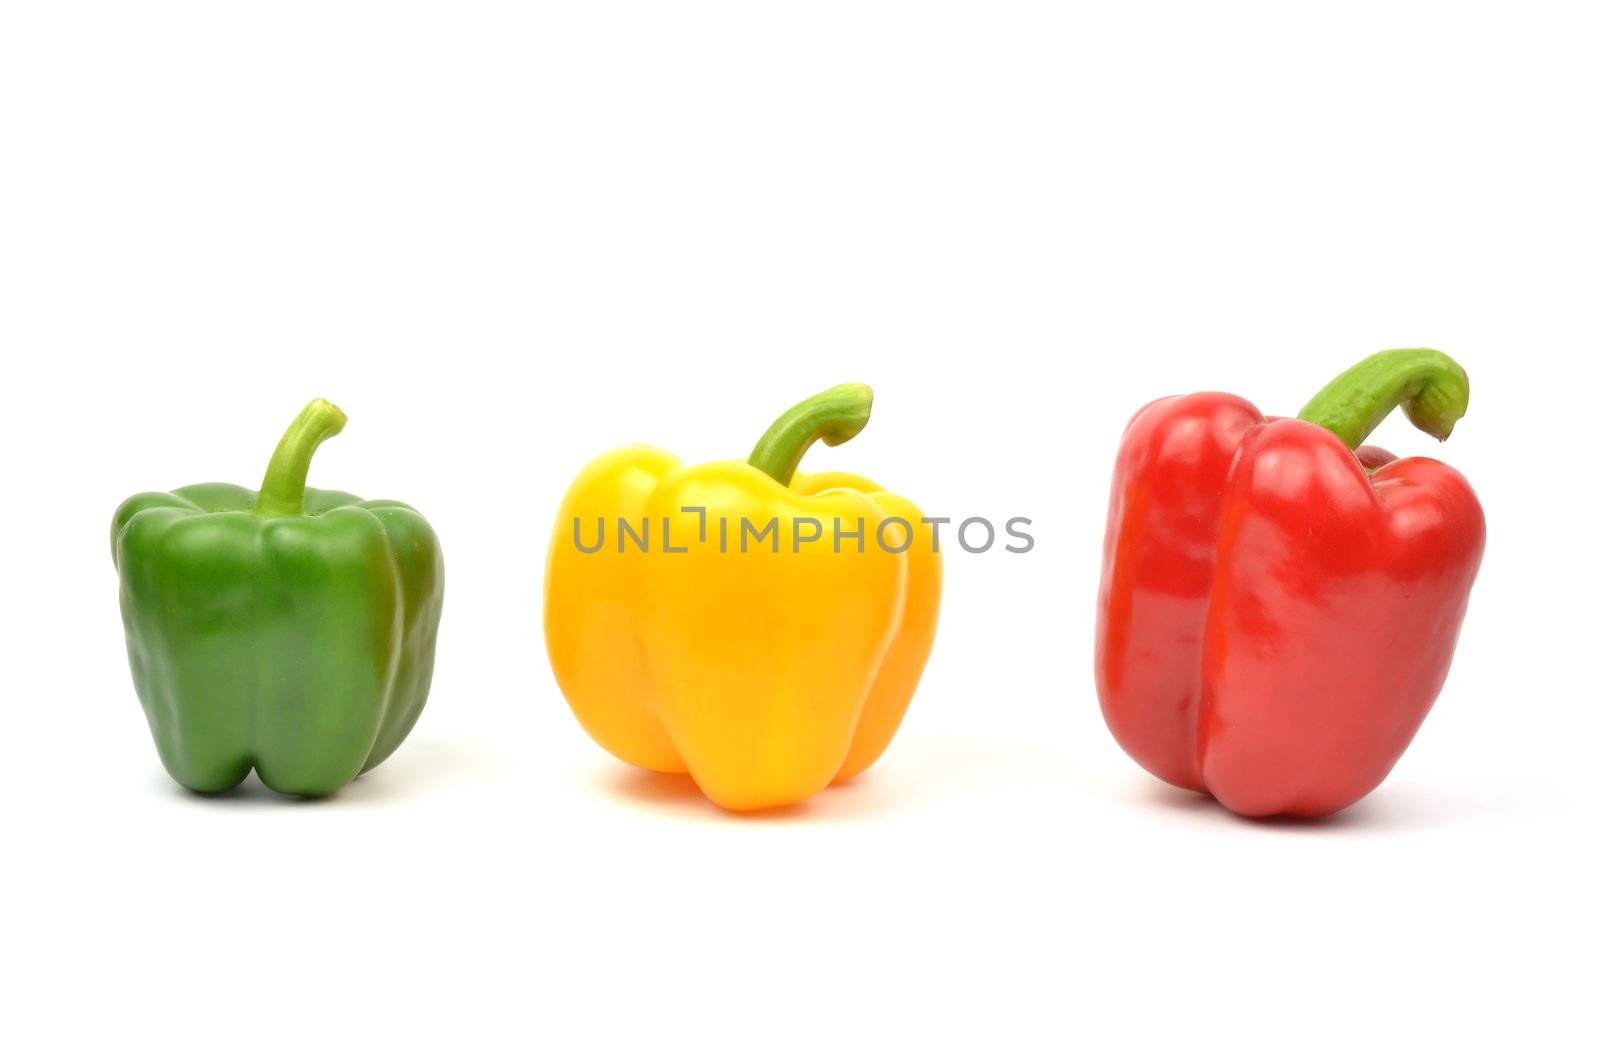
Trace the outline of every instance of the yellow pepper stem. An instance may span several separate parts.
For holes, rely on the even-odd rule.
[[[831,447],[850,440],[864,428],[870,416],[873,397],[871,388],[863,384],[843,384],[817,394],[800,402],[778,417],[757,443],[748,459],[750,465],[764,472],[784,486],[788,486],[800,462],[811,445],[819,440]]]

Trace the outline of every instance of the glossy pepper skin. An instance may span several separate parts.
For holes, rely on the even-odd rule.
[[[431,679],[443,591],[443,562],[436,535],[415,510],[394,500],[365,501],[344,492],[305,489],[305,477],[315,447],[343,429],[345,414],[325,401],[312,401],[292,424],[274,455],[260,492],[216,482],[132,497],[117,510],[111,529],[112,554],[120,576],[120,597],[132,674],[163,764],[175,781],[197,792],[221,792],[235,787],[254,767],[266,787],[291,796],[327,796],[388,757],[408,734],[423,708]]]
[[[601,746],[627,763],[665,773],[689,773],[708,797],[729,810],[757,810],[793,804],[866,769],[884,752],[905,713],[933,644],[941,586],[941,562],[916,506],[865,479],[844,473],[795,474],[799,459],[814,441],[841,444],[865,426],[872,398],[868,388],[847,384],[802,402],[775,423],[748,460],[687,466],[660,450],[636,445],[600,456],[582,471],[562,502],[547,560],[544,633],[555,677],[580,723]],[[648,527],[647,547],[621,533],[619,518],[633,528]],[[835,519],[846,532],[863,531],[834,551]],[[775,536],[741,540],[775,522]],[[609,532],[593,552],[598,526]]]
[[[1467,407],[1468,377],[1452,360],[1433,350],[1394,350],[1366,359],[1328,385],[1296,419],[1268,419],[1244,399],[1217,392],[1159,399],[1137,413],[1124,434],[1114,473],[1098,607],[1096,678],[1104,716],[1118,743],[1144,768],[1172,784],[1208,793],[1239,815],[1314,817],[1335,813],[1365,796],[1384,779],[1412,739],[1444,683],[1485,544],[1485,516],[1463,476],[1431,458],[1400,459],[1360,442],[1398,404],[1417,427],[1443,440]]]

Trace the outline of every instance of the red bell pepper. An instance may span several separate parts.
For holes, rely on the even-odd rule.
[[[1443,441],[1467,408],[1469,380],[1460,366],[1437,350],[1411,349],[1374,354],[1334,380],[1294,419],[1269,419],[1243,398],[1217,392],[1155,400],[1137,413],[1126,430],[1115,466],[1099,596],[1095,673],[1104,716],[1118,743],[1144,768],[1172,784],[1208,793],[1241,815],[1314,817],[1341,811],[1376,788],[1407,747],[1444,683],[1484,546],[1485,516],[1467,480],[1448,466],[1427,458],[1400,459],[1360,442],[1398,405],[1417,427]]]

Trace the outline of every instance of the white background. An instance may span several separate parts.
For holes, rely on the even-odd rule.
[[[706,1055],[1574,1055],[1595,1045],[1595,406],[1600,215],[1595,27],[1574,6],[1037,4],[348,4],[318,3],[9,4],[0,18],[0,354],[5,376],[3,560],[4,1052],[17,1057],[115,1049],[173,1057],[659,1053]],[[1472,410],[1443,448],[1394,418],[1374,440],[1447,459],[1474,481],[1489,516],[1489,547],[1451,678],[1417,741],[1376,795],[1324,824],[1249,824],[1147,777],[1117,749],[1099,718],[1091,672],[1093,608],[1111,458],[1128,414],[1160,393],[1226,388],[1285,414],[1360,355],[1415,343],[1446,349],[1472,373]],[[742,456],[773,414],[811,391],[856,378],[876,387],[877,411],[862,437],[807,464],[861,470],[940,514],[1033,517],[1039,546],[1030,554],[949,555],[940,640],[899,739],[868,776],[786,815],[743,820],[608,759],[574,723],[548,671],[539,624],[543,556],[559,496],[578,467],[608,446],[647,440],[693,460]],[[187,796],[161,772],[127,673],[106,527],[125,494],[212,479],[255,483],[283,425],[316,394],[345,407],[351,424],[318,455],[311,483],[410,500],[444,541],[449,586],[433,694],[415,734],[387,764],[328,802],[295,804],[251,785],[230,799]]]

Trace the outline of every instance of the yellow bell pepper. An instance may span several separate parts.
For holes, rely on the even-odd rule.
[[[872,395],[866,386],[846,384],[802,402],[777,420],[747,460],[686,466],[661,450],[637,445],[601,455],[581,472],[563,500],[549,552],[545,584],[545,637],[555,677],[579,721],[597,743],[629,764],[665,773],[689,773],[709,799],[732,811],[791,805],[866,769],[883,753],[901,722],[933,644],[941,587],[941,557],[916,505],[847,473],[795,474],[801,456],[817,439],[834,446],[856,435],[869,419]]]

